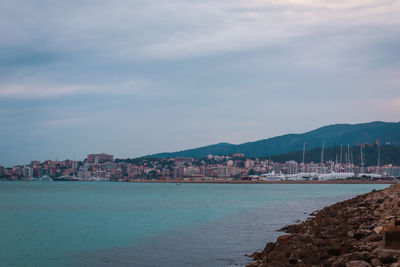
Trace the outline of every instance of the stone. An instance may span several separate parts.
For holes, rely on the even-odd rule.
[[[350,230],[352,231],[348,231],[346,235],[351,238],[353,238],[355,234],[354,231]]]
[[[377,234],[381,234],[383,230],[383,226],[378,226],[376,227],[375,227],[373,231]]]
[[[378,246],[380,247],[378,247],[372,251],[372,255],[374,255],[374,257],[379,258],[382,262],[382,259],[387,259],[391,258],[398,257],[400,256],[400,250],[396,250],[388,249]]]
[[[377,258],[373,258],[372,260],[371,258],[371,262],[370,260],[372,266],[375,267],[377,267],[382,266],[382,262],[378,259]]]
[[[256,267],[260,266],[260,263],[258,262],[252,262],[248,264],[247,263],[247,267]]]
[[[384,248],[382,242],[383,234],[385,230],[383,226],[400,227],[400,211],[398,204],[400,193],[400,185],[392,186],[386,189],[369,193],[332,205],[314,213],[315,216],[311,217],[299,224],[282,228],[287,234],[280,237],[273,243],[268,243],[263,251],[252,255],[255,262],[251,266],[267,267],[290,266],[311,266],[364,267],[371,266],[375,267],[382,266],[400,267],[396,264],[400,263],[400,250]],[[389,243],[399,239],[389,235]]]
[[[371,266],[368,262],[359,260],[355,260],[357,261],[351,261],[346,264],[346,267],[371,267]]]

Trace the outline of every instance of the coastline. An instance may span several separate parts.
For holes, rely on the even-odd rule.
[[[302,223],[286,226],[279,230],[288,233],[278,237],[276,241],[267,243],[263,251],[251,254],[253,261],[247,267],[276,266],[341,266],[345,267],[358,266],[389,266],[393,267],[400,266],[400,250],[389,249],[384,245],[383,236],[384,229],[399,228],[400,220],[400,185],[392,185],[385,189],[364,194],[355,197],[326,207],[311,214],[311,217]]]
[[[233,180],[183,180],[172,179],[168,180],[134,180],[130,182],[137,183],[195,183],[206,183],[217,184],[221,183],[226,184],[396,184],[399,183],[395,180],[349,180],[339,179],[322,181],[314,180],[307,181],[307,180],[278,181],[255,181]]]
[[[100,181],[88,180],[80,180],[76,179],[72,180],[65,180],[53,179],[55,180],[44,181],[47,182],[105,182],[128,183],[164,183],[187,184],[386,184],[390,185],[395,184],[399,184],[400,180],[377,179],[373,180],[353,179],[342,179],[320,180],[292,180],[270,181],[260,181],[238,180],[226,180],[222,179],[208,180],[182,180],[178,179],[158,180],[125,180],[121,181],[113,180],[104,180]],[[0,179],[0,181],[29,182],[37,182],[41,180],[35,179],[24,179],[20,180],[6,179]]]

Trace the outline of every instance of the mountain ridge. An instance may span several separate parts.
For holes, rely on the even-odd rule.
[[[243,153],[249,157],[263,157],[293,152],[301,150],[305,141],[308,149],[316,148],[321,146],[323,141],[326,147],[333,147],[336,143],[339,147],[341,144],[353,146],[359,143],[374,143],[377,139],[382,144],[392,144],[398,146],[400,145],[400,122],[393,122],[373,121],[373,122],[353,124],[343,124],[345,123],[326,125],[304,133],[292,133],[254,141],[238,144],[234,144],[223,142],[211,145],[195,148],[174,152],[167,152],[150,155],[144,157],[164,158],[179,157],[188,157],[199,158],[204,157],[209,154],[216,155],[228,155],[236,153]]]

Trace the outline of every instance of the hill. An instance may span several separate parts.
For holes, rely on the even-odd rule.
[[[209,154],[216,155],[227,155],[235,153],[243,153],[249,157],[264,157],[274,155],[278,155],[302,150],[304,141],[306,142],[308,150],[314,148],[321,147],[323,140],[325,143],[325,147],[329,148],[339,144],[354,146],[360,143],[364,143],[375,144],[376,140],[379,140],[381,144],[391,144],[396,146],[400,146],[400,122],[385,122],[378,121],[374,122],[357,124],[337,124],[326,126],[301,134],[288,134],[262,140],[235,145],[236,144],[223,143],[175,152],[154,154],[146,157],[166,158],[173,157],[192,157],[197,158],[204,157]]]

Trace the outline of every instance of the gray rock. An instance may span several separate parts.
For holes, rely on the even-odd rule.
[[[371,267],[371,266],[368,262],[359,260],[355,260],[357,261],[351,261],[347,263],[346,262],[346,267]]]
[[[373,267],[377,267],[382,266],[382,262],[378,259],[377,258],[373,258],[372,260],[371,258],[371,264]]]

